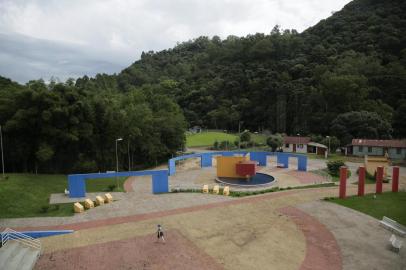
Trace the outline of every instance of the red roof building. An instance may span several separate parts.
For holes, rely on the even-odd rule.
[[[406,140],[390,140],[368,139],[353,139],[350,145],[347,146],[346,150],[346,154],[358,156],[363,156],[367,155],[374,156],[383,156],[387,153],[390,159],[406,159]]]

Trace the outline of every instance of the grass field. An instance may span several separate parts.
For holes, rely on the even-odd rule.
[[[220,132],[204,132],[195,134],[187,135],[186,138],[186,146],[189,147],[211,146],[212,146],[216,140],[219,142],[223,141],[227,141],[227,140],[233,143],[237,138],[237,136],[233,134],[231,134]]]
[[[211,146],[213,145],[215,141],[221,142],[222,141],[229,141],[233,143],[236,139],[237,141],[238,136],[239,135],[235,134],[220,132],[214,132],[208,131],[210,132],[205,132],[194,134],[190,134],[186,136],[186,146],[189,147],[196,147]],[[261,134],[257,134],[251,133],[251,140],[257,144],[267,145],[266,144],[266,136]]]
[[[0,179],[0,196],[1,200],[0,213],[0,218],[34,217],[35,216],[68,216],[73,215],[73,208],[71,203],[67,204],[49,205],[49,198],[52,193],[62,193],[67,186],[67,177],[63,175],[8,174],[8,179]],[[109,191],[109,185],[115,185],[115,178],[108,178],[106,179],[97,179],[86,181],[87,192]],[[120,184],[121,188],[125,178],[119,178]]]
[[[376,195],[376,199],[373,198],[373,194],[369,194],[363,197],[354,196],[343,199],[333,199],[328,201],[336,203],[340,205],[348,207],[372,216],[378,219],[382,219],[383,216],[386,216],[406,226],[406,213],[405,209],[406,201],[406,192],[400,192],[396,193],[388,192]]]

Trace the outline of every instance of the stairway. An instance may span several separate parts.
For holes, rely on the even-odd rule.
[[[2,246],[0,249],[0,270],[31,270],[34,266],[40,255],[41,251],[40,243],[38,247],[39,240],[31,238],[30,237],[20,233],[7,229],[5,230],[10,230],[2,233]]]

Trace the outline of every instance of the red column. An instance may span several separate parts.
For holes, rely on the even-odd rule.
[[[378,166],[380,167],[377,167],[376,176],[376,194],[378,194],[382,193],[383,176],[383,174],[384,168],[382,166]]]
[[[358,178],[358,196],[364,196],[365,182],[365,168],[364,166],[360,166],[358,172],[359,177]]]
[[[346,189],[347,171],[347,167],[343,166],[341,166],[340,169],[340,179],[339,194],[339,198],[340,198],[344,199],[346,196]]]
[[[392,192],[398,192],[399,182],[399,167],[395,166],[394,168],[393,166],[392,179]]]

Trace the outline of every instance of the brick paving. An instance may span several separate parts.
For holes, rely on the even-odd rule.
[[[300,267],[300,270],[323,270],[327,269],[332,270],[342,270],[342,261],[339,247],[332,233],[321,223],[316,219],[302,211],[293,207],[286,207],[279,209],[279,212],[290,217],[293,221],[298,226],[305,236],[306,242],[306,253],[305,258]]]
[[[176,230],[170,230],[165,233],[166,243],[156,242],[156,235],[152,234],[130,238],[128,239],[98,244],[58,251],[42,255],[36,265],[35,270],[45,270],[56,269],[60,270],[93,269],[97,270],[141,269],[149,270],[192,269],[200,270],[209,269],[218,270],[224,268],[212,258],[186,238]]]
[[[322,176],[310,172],[296,171],[288,171],[287,174],[293,176],[302,184],[310,184],[326,182],[326,179]]]

